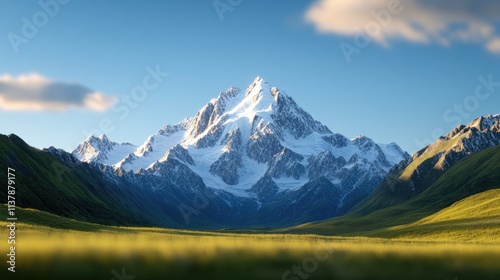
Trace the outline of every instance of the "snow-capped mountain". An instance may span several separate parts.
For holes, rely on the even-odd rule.
[[[97,162],[108,165],[112,165],[118,160],[120,160],[124,157],[135,151],[137,147],[129,143],[124,143],[120,144],[115,142],[110,141],[105,135],[101,135],[100,137],[90,136],[74,150],[72,154],[76,156],[80,161],[87,162]]]
[[[500,114],[479,117],[466,125],[460,125],[446,135],[442,136],[433,143],[418,151],[410,158],[402,162],[392,169],[381,183],[365,201],[355,209],[355,213],[365,215],[380,209],[404,203],[414,198],[430,197],[442,195],[441,191],[436,190],[445,185],[441,178],[458,163],[465,161],[468,156],[496,146],[500,145]],[[476,185],[476,190],[484,191],[495,186],[491,181],[485,180]],[[452,186],[458,183],[447,177],[446,184]],[[436,201],[436,205],[444,202],[440,196]],[[474,188],[467,184],[459,188]],[[459,178],[457,182],[462,182],[463,178]],[[460,192],[460,195],[464,195],[468,192]],[[484,177],[479,174],[476,178]],[[485,178],[489,176],[486,171]]]
[[[409,156],[396,144],[378,144],[363,135],[350,139],[331,131],[298,106],[293,99],[277,88],[271,86],[258,76],[245,92],[233,86],[204,106],[194,117],[186,119],[172,126],[168,124],[138,147],[111,142],[104,135],[98,138],[91,136],[74,150],[73,154],[84,162],[105,164],[112,167],[117,174],[131,172],[144,176],[154,176],[168,178],[168,182],[180,187],[191,188],[184,180],[188,181],[194,177],[201,179],[201,183],[218,194],[250,199],[257,203],[259,208],[266,208],[266,202],[271,203],[281,200],[291,203],[314,203],[314,199],[329,199],[327,206],[319,210],[331,216],[344,205],[352,205],[369,194],[391,168]]]
[[[466,125],[460,125],[446,135],[439,138],[437,141],[414,154],[409,160],[408,164],[400,178],[411,181],[411,187],[414,191],[418,192],[424,189],[426,185],[424,182],[426,177],[429,172],[443,172],[468,155],[495,146],[500,145],[500,114],[479,117]]]

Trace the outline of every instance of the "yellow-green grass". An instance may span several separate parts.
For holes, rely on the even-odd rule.
[[[404,232],[395,230],[387,232],[387,229],[398,226],[412,224],[451,206],[458,201],[469,199],[478,193],[500,188],[500,145],[468,156],[458,162],[442,174],[420,174],[421,176],[436,177],[429,180],[428,185],[424,191],[412,197],[408,193],[412,185],[388,182],[382,184],[359,208],[344,216],[302,225],[287,229],[281,229],[281,232],[301,233],[305,232],[332,235],[368,235],[378,237],[394,237]],[[405,235],[412,232],[419,237],[426,236],[435,237],[433,232],[441,227],[440,231],[446,238],[453,232],[462,240],[471,240],[480,238],[487,239],[495,238],[500,235],[491,235],[492,232],[498,232],[499,223],[495,218],[485,217],[486,221],[479,225],[474,221],[467,221],[466,228],[456,220],[450,220],[441,224],[425,225],[421,227],[406,230]],[[478,199],[487,198],[497,193],[492,192],[453,208],[447,212],[449,217],[462,215],[464,219],[472,219],[481,218],[484,211],[491,213],[500,212],[499,208],[495,205],[486,201],[478,202]],[[482,211],[468,210],[467,204],[476,205],[483,202]],[[476,216],[466,216],[475,212]]]
[[[500,200],[500,189],[494,189],[492,190],[486,191],[469,197],[455,203],[449,207],[442,210],[437,213],[422,219],[412,224],[413,225],[429,224],[447,221],[459,221],[467,219],[474,220],[478,222],[485,219],[492,220],[497,220],[500,225]]]
[[[450,240],[492,242],[500,243],[500,189],[493,189],[466,198],[434,214],[409,224],[389,228],[383,236],[397,236],[400,238],[406,238],[410,237],[419,239]]]
[[[430,239],[408,238],[404,240],[361,237],[345,237],[287,234],[205,232],[151,228],[133,228],[98,226],[69,220],[52,215],[47,220],[60,219],[60,223],[72,222],[86,229],[85,231],[49,227],[22,220],[35,212],[40,219],[45,213],[36,210],[18,209],[19,222],[17,230],[17,274],[7,273],[7,263],[2,264],[1,279],[116,279],[113,270],[121,274],[123,267],[127,274],[136,276],[135,280],[149,279],[303,279],[295,275],[289,275],[283,278],[283,273],[295,266],[307,265],[311,272],[301,271],[313,279],[456,279],[497,279],[500,274],[500,241],[493,239],[489,241],[459,242],[452,240],[434,241]],[[6,223],[3,217],[0,226],[6,229]],[[7,250],[6,241],[1,247],[3,252]]]
[[[500,189],[494,189],[467,197],[435,213],[413,220],[411,216],[422,216],[422,212],[408,212],[411,210],[396,207],[383,209],[368,217],[350,218],[357,219],[360,226],[357,232],[350,231],[345,235],[397,239],[402,240],[406,239],[422,241],[448,241],[467,242],[500,243]],[[305,232],[315,232],[323,234],[330,232],[338,232],[343,222],[349,222],[349,217],[341,217],[335,224],[321,223],[311,223],[289,229],[288,232],[300,233]],[[380,228],[372,229],[361,225],[377,222]],[[387,215],[391,211],[398,211],[397,215]]]

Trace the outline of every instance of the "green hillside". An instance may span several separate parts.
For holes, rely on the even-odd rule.
[[[497,279],[500,271],[497,260],[500,256],[499,233],[487,239],[471,242],[429,240],[406,235],[404,240],[379,238],[324,236],[305,234],[290,234],[206,232],[155,228],[141,228],[104,226],[73,220],[36,210],[18,208],[19,220],[17,225],[19,245],[16,253],[20,256],[15,278],[7,269],[7,262],[2,263],[0,273],[0,279],[120,279],[111,271],[122,272],[124,268],[131,279],[206,279],[300,279],[297,274],[286,273],[296,267],[309,268],[303,279],[390,279]],[[485,195],[465,204],[484,203],[498,206],[498,201],[487,201],[489,194]],[[6,205],[0,205],[0,226],[5,227],[7,223],[5,219]],[[316,263],[313,271],[309,263]],[[442,219],[438,216],[431,223]],[[443,219],[449,219],[444,211]]]
[[[451,206],[442,210],[437,213],[432,215],[410,225],[419,225],[436,223],[440,222],[464,220],[468,219],[478,221],[481,219],[500,218],[500,189],[494,189],[477,194],[455,203]]]
[[[48,228],[64,230],[91,231],[110,230],[118,228],[115,227],[91,223],[63,217],[50,213],[34,209],[28,209],[17,207],[16,210],[16,215],[23,224],[28,225],[35,227],[42,228],[46,227]],[[5,221],[8,217],[7,213],[8,213],[6,204],[0,204],[0,220]]]
[[[350,212],[357,216],[363,216],[381,209],[401,204],[417,196],[423,192],[433,184],[451,167],[462,159],[474,149],[486,149],[494,144],[500,134],[494,127],[487,131],[480,131],[479,129],[484,119],[480,118],[465,126],[461,125],[447,135],[439,138],[436,142],[419,151],[412,157],[412,161],[408,164],[400,165],[398,170],[392,170],[387,176],[370,196],[353,208]]]
[[[419,238],[437,240],[470,241],[500,241],[500,189],[494,189],[470,196],[434,214],[409,224],[386,229],[377,234],[379,236],[393,238]]]
[[[7,182],[7,169],[12,168],[16,170],[16,195],[16,204],[21,207],[38,209],[64,217],[101,224],[114,225],[143,225],[148,226],[155,225],[174,226],[174,222],[167,219],[167,215],[162,215],[164,210],[157,206],[163,204],[160,199],[155,203],[143,205],[147,191],[133,188],[129,186],[116,186],[105,180],[100,172],[85,164],[70,164],[62,161],[48,153],[29,146],[20,138],[15,135],[0,135],[0,182]],[[0,188],[0,203],[6,203],[7,195],[7,188]]]
[[[456,202],[471,196],[491,189],[500,188],[500,145],[466,157],[448,170],[424,191],[420,194],[400,204],[380,209],[365,215],[355,212],[342,217],[336,218],[321,222],[311,223],[288,229],[293,232],[312,232],[333,235],[364,235],[381,234],[381,231],[396,226],[409,224],[434,214]],[[379,195],[379,199],[385,199]]]

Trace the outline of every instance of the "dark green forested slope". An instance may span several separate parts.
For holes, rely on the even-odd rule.
[[[167,215],[163,215],[162,202],[160,198],[154,199],[155,195],[149,194],[147,190],[143,190],[132,186],[109,182],[105,180],[102,173],[86,164],[76,162],[72,163],[61,160],[47,152],[39,150],[29,146],[20,138],[15,135],[0,135],[0,181],[5,187],[0,188],[0,203],[6,203],[7,197],[7,171],[9,167],[15,169],[16,203],[20,207],[37,209],[62,216],[79,220],[108,225],[151,225],[174,226],[175,222],[169,220]]]

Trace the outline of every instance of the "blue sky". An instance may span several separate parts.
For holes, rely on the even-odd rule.
[[[409,152],[414,152],[441,134],[448,133],[458,122],[466,123],[481,115],[500,113],[500,67],[500,31],[498,10],[499,4],[493,1],[459,0],[445,6],[451,0],[401,2],[403,13],[387,7],[392,0],[357,0],[289,1],[234,0],[206,1],[184,0],[160,1],[70,1],[42,0],[49,8],[47,13],[37,1],[0,1],[0,134],[15,133],[37,148],[54,146],[69,150],[85,139],[88,133],[97,132],[103,120],[110,121],[113,129],[107,133],[111,140],[139,144],[166,124],[173,124],[196,113],[207,102],[232,85],[245,89],[258,74],[294,98],[298,104],[333,131],[352,137],[363,134],[381,143],[396,142]],[[150,87],[143,101],[134,103],[127,113],[114,111],[109,108],[127,104],[122,99],[140,86],[151,70],[158,68],[169,75],[148,81]],[[359,34],[369,25],[381,27],[367,36],[370,42],[360,45]],[[38,84],[66,90],[33,94],[28,90]],[[493,86],[482,86],[477,96],[476,89],[482,85],[479,76],[493,81]],[[390,16],[390,21],[377,21],[374,14]],[[26,21],[35,26],[36,32],[26,33]],[[346,59],[346,50],[355,52]]]

